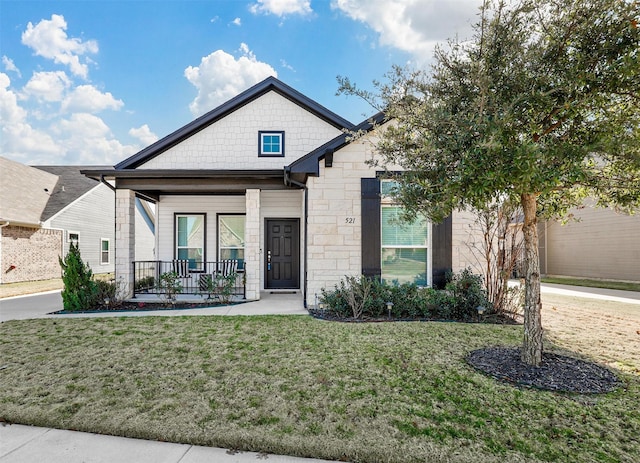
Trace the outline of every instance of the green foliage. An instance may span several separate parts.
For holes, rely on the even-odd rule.
[[[64,310],[69,311],[76,311],[89,310],[101,304],[100,303],[99,294],[97,284],[92,278],[92,272],[88,264],[83,261],[78,247],[71,242],[69,251],[64,259],[59,258],[59,262],[63,272],[62,277],[64,288],[61,293],[63,301]]]
[[[204,286],[200,289],[208,296],[207,299],[216,299],[222,304],[229,304],[234,294],[237,278],[238,280],[238,273],[233,272],[227,275],[217,274],[214,278],[210,275],[204,275],[203,280]]]
[[[492,310],[491,304],[487,298],[487,294],[482,285],[482,277],[478,275],[473,274],[470,269],[465,269],[459,273],[451,275],[444,291],[449,293],[450,299],[453,303],[449,308],[449,318],[456,320],[470,320],[476,318],[478,314],[477,308],[482,306],[487,313]]]
[[[160,275],[158,285],[161,292],[160,294],[166,303],[173,305],[176,303],[177,295],[183,291],[183,287],[178,274],[179,273],[171,271],[173,272],[166,272]]]
[[[568,208],[580,203],[586,195],[597,197],[601,204],[632,206],[640,202],[640,78],[638,2],[614,0],[524,0],[515,2],[486,2],[472,41],[453,42],[436,50],[432,73],[395,67],[387,76],[388,83],[378,83],[379,99],[370,92],[360,91],[347,79],[340,78],[340,91],[373,101],[398,123],[383,131],[377,148],[382,156],[382,164],[399,164],[412,173],[402,179],[397,198],[413,213],[421,212],[436,220],[444,218],[454,209],[467,206],[482,207],[498,198],[510,197],[517,203],[523,193],[535,193],[539,199],[538,213],[547,216],[562,216]]]
[[[345,277],[332,291],[322,290],[320,301],[324,304],[325,310],[338,317],[359,319],[376,318],[384,318],[389,316],[387,302],[392,302],[391,317],[395,319],[439,319],[463,321],[469,321],[477,318],[477,306],[484,306],[487,313],[491,312],[492,307],[482,286],[482,280],[480,276],[472,274],[468,269],[457,274],[451,275],[445,289],[441,290],[419,287],[413,283],[393,284],[384,283],[376,279],[369,279],[363,276],[355,277]]]
[[[122,294],[121,287],[118,281],[97,280],[95,281],[98,304],[103,306],[111,310],[116,308],[122,304]]]
[[[138,291],[142,291],[147,290],[153,288],[155,284],[155,280],[154,276],[148,276],[136,280],[135,283],[135,290]]]

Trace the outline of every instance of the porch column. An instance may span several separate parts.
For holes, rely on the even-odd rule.
[[[121,287],[124,298],[131,298],[133,295],[134,283],[133,262],[135,258],[135,195],[133,191],[128,189],[116,189],[115,220],[115,279]]]
[[[247,189],[245,197],[246,204],[245,231],[246,294],[247,300],[260,300],[260,265],[261,257],[260,234],[260,189]]]

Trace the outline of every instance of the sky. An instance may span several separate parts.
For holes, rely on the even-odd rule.
[[[384,75],[395,65],[428,69],[435,45],[453,37],[468,38],[482,0],[73,0],[0,0],[0,156],[30,165],[114,165],[169,134],[271,75],[351,122],[358,123],[377,111],[355,96],[337,95],[337,76],[345,76],[365,90],[373,90],[373,80],[384,81]]]

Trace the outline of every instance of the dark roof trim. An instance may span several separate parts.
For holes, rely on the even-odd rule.
[[[324,158],[327,154],[335,152],[351,142],[350,138],[354,132],[369,132],[375,127],[384,122],[386,117],[383,112],[379,112],[348,131],[343,133],[304,156],[295,161],[286,168],[287,172],[291,174],[304,174],[314,176],[319,176],[319,161]]]
[[[270,91],[274,91],[333,126],[340,129],[353,129],[353,124],[275,78],[269,77],[245,91],[218,107],[198,118],[127,159],[114,166],[118,170],[135,168],[146,162],[224,117]]]
[[[85,176],[96,179],[104,178],[108,179],[127,178],[228,178],[283,178],[284,173],[283,169],[262,170],[192,170],[154,169],[118,169],[88,170],[81,171]]]

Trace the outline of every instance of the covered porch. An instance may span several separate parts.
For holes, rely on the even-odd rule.
[[[259,300],[263,291],[293,290],[304,292],[304,238],[305,190],[296,185],[286,184],[283,170],[237,171],[150,170],[137,168],[106,171],[84,171],[85,175],[94,176],[111,185],[115,191],[116,205],[115,273],[128,298],[144,294],[157,294],[164,290],[158,283],[162,275],[171,272],[176,273],[184,294],[203,295],[217,278],[233,274],[233,297],[245,300]],[[140,197],[153,202],[156,208],[155,261],[137,261],[135,254],[135,197]]]

